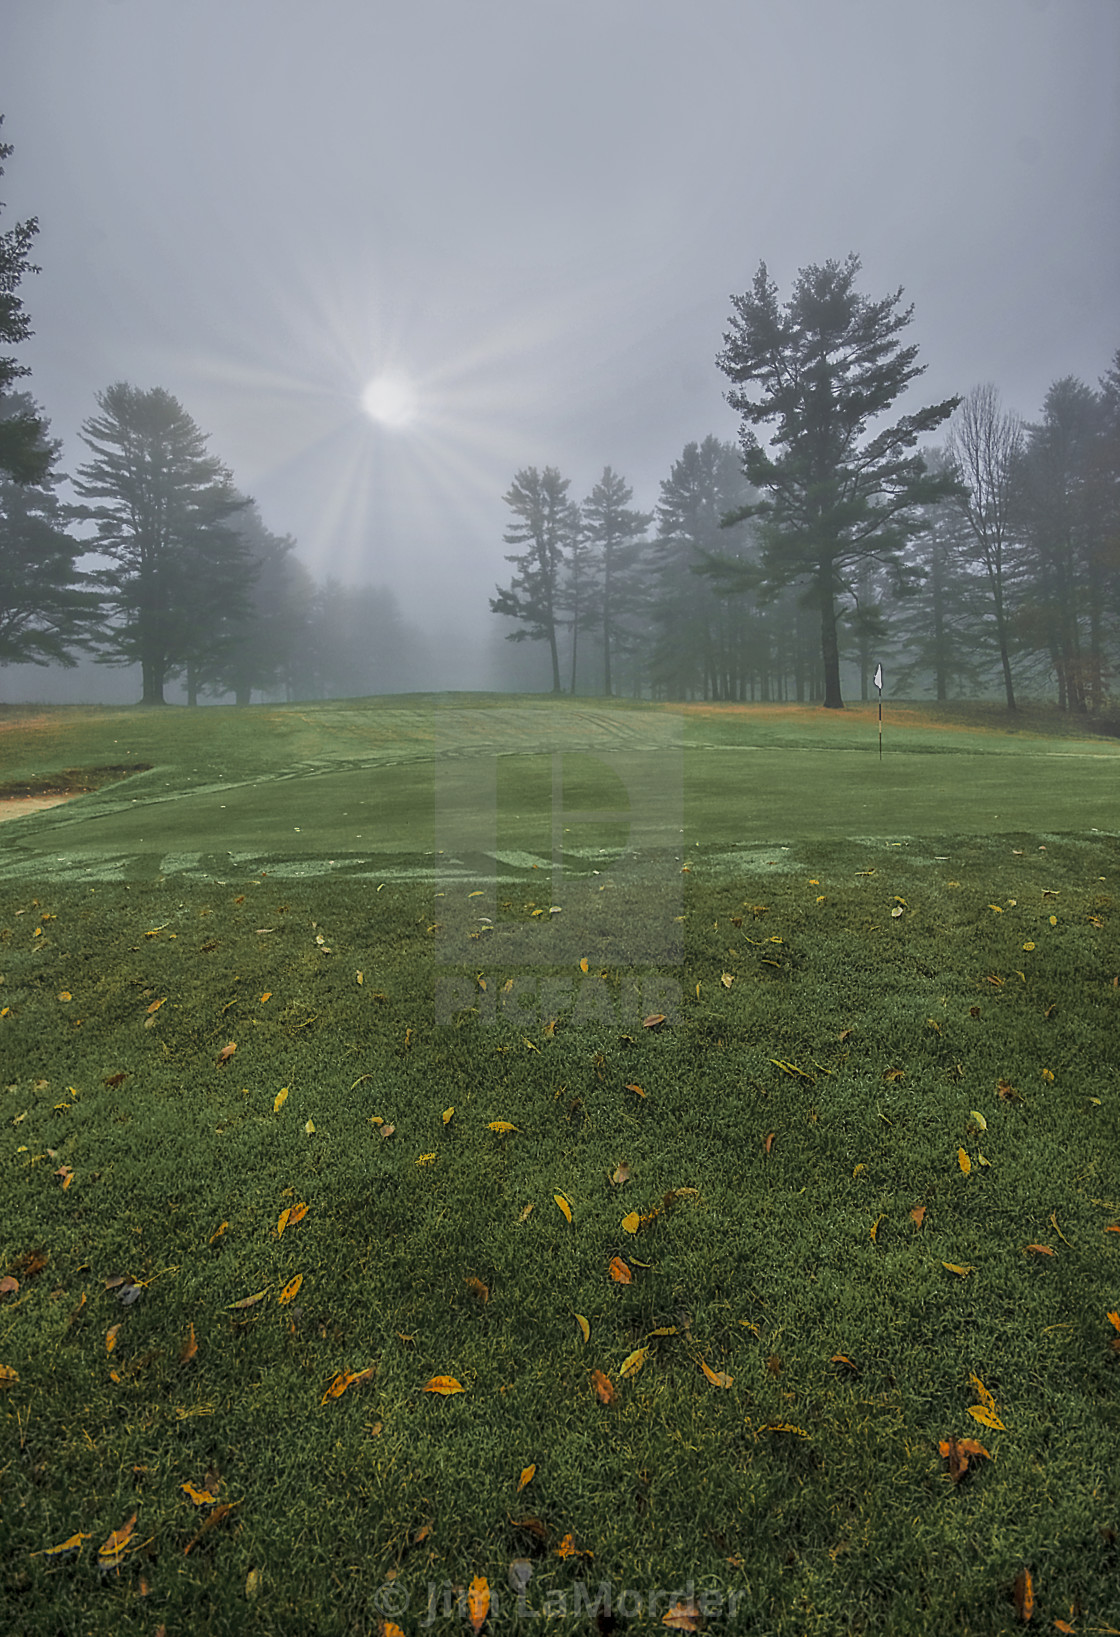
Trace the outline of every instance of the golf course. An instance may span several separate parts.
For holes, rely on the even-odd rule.
[[[1024,1629],[1120,1633],[1120,742],[1049,710],[886,702],[836,711],[813,707],[445,693],[240,708],[0,707],[0,1629],[25,1637],[208,1634],[633,1633],[674,1630],[794,1637],[988,1637]]]

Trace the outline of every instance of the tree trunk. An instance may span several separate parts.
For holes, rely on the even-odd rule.
[[[141,704],[146,705],[162,705],[166,703],[163,694],[163,667],[152,660],[142,660],[143,690]]]
[[[818,570],[818,588],[821,625],[821,650],[824,678],[824,709],[843,709],[839,664],[839,652],[831,559],[824,559]]]

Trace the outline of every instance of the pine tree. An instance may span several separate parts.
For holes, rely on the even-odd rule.
[[[109,664],[141,663],[144,704],[165,704],[163,688],[170,677],[184,670],[197,683],[198,671],[214,661],[215,651],[247,608],[253,570],[249,551],[229,521],[248,502],[235,491],[230,472],[206,450],[207,438],[175,398],[161,388],[143,391],[120,381],[96,397],[101,413],[86,420],[81,437],[95,458],[78,470],[77,493],[101,504],[77,508],[75,514],[97,524],[97,550],[117,564],[97,575],[116,620],[102,640],[100,659]]]
[[[7,411],[0,420],[0,474],[20,484],[46,485],[58,450],[47,437],[47,424],[30,399],[18,394],[7,395],[12,382],[31,373],[28,366],[19,364],[14,355],[0,356],[0,397],[7,399]],[[0,235],[0,344],[17,345],[33,333],[18,290],[25,273],[40,271],[29,259],[30,247],[38,231],[38,219],[30,217]],[[0,175],[4,174],[3,162],[13,152],[12,144],[0,143]]]
[[[579,532],[579,509],[566,498],[571,481],[560,476],[558,469],[547,466],[541,474],[534,466],[517,471],[510,489],[503,498],[517,519],[503,535],[506,544],[525,546],[525,551],[508,555],[505,560],[517,566],[509,587],[496,587],[498,597],[490,599],[490,611],[519,622],[520,628],[507,634],[510,641],[548,641],[551,661],[553,693],[561,693],[558,635],[564,618],[563,595],[566,559]]]
[[[583,535],[597,573],[598,623],[602,641],[605,696],[613,694],[612,658],[631,652],[638,634],[636,627],[648,599],[641,575],[641,559],[646,547],[644,536],[654,515],[628,508],[633,492],[621,476],[608,466],[582,506]]]
[[[918,526],[916,508],[947,492],[945,481],[928,473],[922,455],[912,452],[919,437],[946,420],[960,400],[955,398],[924,408],[867,437],[868,423],[884,414],[924,366],[916,365],[917,347],[902,347],[897,336],[911,320],[913,308],[897,311],[901,290],[875,303],[854,290],[861,261],[853,254],[842,264],[832,261],[800,271],[791,300],[782,309],[763,262],[748,293],[733,298],[734,313],[717,364],[734,384],[726,399],[742,415],[741,447],[744,473],[764,497],[737,515],[759,517],[763,571],[771,589],[807,581],[819,618],[826,708],[842,708],[837,601],[854,598],[853,573],[866,555],[901,572],[905,545]],[[763,449],[751,427],[776,421],[769,450]],[[748,390],[754,383],[761,391],[756,398]]]

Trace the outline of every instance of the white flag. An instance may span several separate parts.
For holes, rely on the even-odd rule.
[[[878,690],[882,689],[883,676],[882,665],[880,664],[877,666],[874,678],[874,685]]]

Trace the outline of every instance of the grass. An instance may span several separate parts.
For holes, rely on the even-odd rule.
[[[616,1631],[658,1630],[672,1594],[705,1602],[704,1630],[787,1634],[994,1634],[1019,1628],[1012,1588],[1030,1570],[1039,1626],[1120,1627],[1117,1468],[1120,1277],[1120,948],[1115,935],[1120,842],[1107,828],[1115,746],[938,725],[931,711],[897,732],[891,808],[912,779],[913,830],[864,835],[875,754],[846,749],[873,719],[554,705],[494,717],[476,700],[456,704],[460,783],[432,763],[441,707],[424,702],[324,708],[318,736],[279,712],[43,713],[3,768],[14,780],[115,763],[122,728],[147,774],[0,830],[0,1121],[6,1133],[0,1268],[20,1285],[0,1300],[0,1365],[7,1369],[0,1606],[19,1633],[375,1631],[388,1615],[406,1631],[466,1629],[456,1590],[485,1575],[496,1604],[484,1629],[590,1631],[601,1588],[609,1586]],[[551,835],[551,760],[532,751],[559,745],[567,797],[592,809],[662,807],[647,851],[628,867],[615,820]],[[433,791],[449,835],[466,822],[472,772],[499,749],[497,844],[434,860]],[[719,744],[763,740],[781,775],[763,803]],[[1062,814],[1082,824],[1029,823],[1036,781],[1060,753]],[[377,841],[330,852],[356,790]],[[953,1437],[984,1445],[957,1483],[938,1445]],[[225,807],[199,787],[235,773],[257,792]],[[671,962],[621,958],[655,942],[662,921],[681,942]],[[97,1549],[136,1513],[126,1550],[100,1568]],[[684,837],[663,797],[683,766]],[[520,1613],[507,1576],[517,1559],[533,1568]],[[993,786],[1015,821],[986,833]],[[446,1397],[422,1389],[440,1375],[466,1389]],[[986,1391],[1002,1428],[976,1421]],[[311,840],[286,838],[309,810]]]

